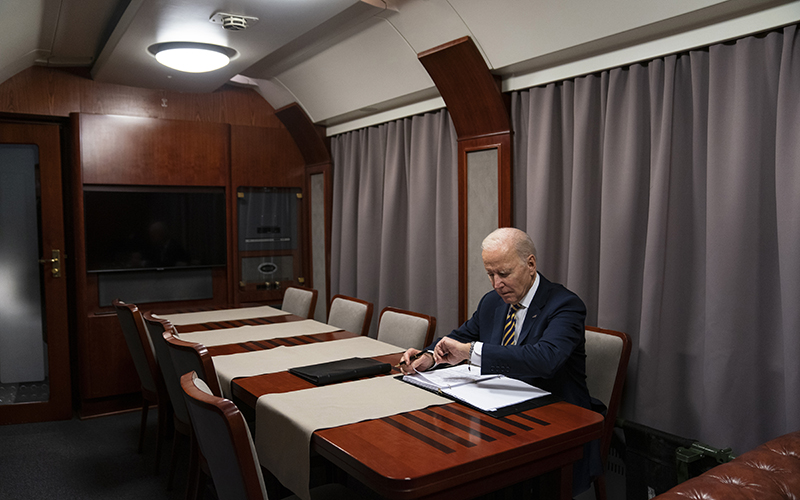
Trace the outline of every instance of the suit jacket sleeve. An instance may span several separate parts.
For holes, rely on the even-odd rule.
[[[462,342],[480,341],[484,343],[482,354],[482,374],[498,373],[528,381],[532,379],[552,379],[572,357],[577,373],[569,374],[578,378],[585,377],[584,359],[580,359],[584,354],[584,324],[586,313],[585,306],[579,297],[562,286],[550,282],[541,275],[540,285],[526,315],[518,345],[507,347],[501,346],[502,328],[509,307],[495,291],[485,294],[472,317],[447,336]]]

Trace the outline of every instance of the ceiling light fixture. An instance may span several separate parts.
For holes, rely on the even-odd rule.
[[[163,65],[182,72],[198,73],[214,71],[227,65],[236,54],[235,50],[230,48],[211,44],[195,42],[165,42],[155,44],[148,47],[148,51],[155,56],[156,60]]]

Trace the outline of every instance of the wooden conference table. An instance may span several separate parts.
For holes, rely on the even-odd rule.
[[[311,449],[384,498],[395,499],[473,498],[539,475],[543,498],[571,499],[572,464],[582,457],[584,444],[601,436],[602,415],[564,402],[560,402],[501,418],[495,418],[455,402],[382,418],[314,431],[311,441]],[[245,415],[254,416],[257,399],[263,395],[307,389],[314,385],[286,371],[233,379],[231,389],[234,400]],[[335,332],[219,346],[208,348],[212,356],[272,348],[281,345],[287,346],[353,338],[355,334],[339,330]],[[298,316],[289,315],[209,324],[176,326],[179,333],[208,329],[301,320]],[[401,357],[399,353],[374,358],[395,365]]]

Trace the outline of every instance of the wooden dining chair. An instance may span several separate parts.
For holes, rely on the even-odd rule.
[[[143,315],[146,328],[152,344],[168,395],[173,407],[173,422],[176,433],[173,443],[172,456],[167,487],[172,488],[177,462],[178,450],[181,446],[181,441],[188,441],[190,461],[188,488],[190,492],[194,486],[193,481],[196,476],[199,459],[192,445],[191,425],[188,411],[180,383],[180,376],[175,368],[169,348],[163,334],[173,330],[172,324],[167,320],[147,312]]]
[[[207,349],[203,344],[184,341],[173,335],[172,331],[164,331],[163,336],[169,349],[176,372],[180,376],[186,373],[195,372],[206,384],[215,396],[222,396],[222,394],[219,382],[212,358]]]
[[[313,317],[316,306],[318,291],[314,289],[295,287],[288,287],[285,291],[282,304],[281,309],[306,319],[309,319]]]
[[[623,332],[609,330],[593,327],[585,327],[586,379],[590,395],[604,403],[607,409],[603,425],[603,430],[600,443],[601,462],[603,467],[603,473],[594,479],[595,499],[600,500],[607,500],[605,476],[605,469],[615,423],[621,398],[631,350],[631,342],[629,336]]]
[[[209,388],[214,396],[222,396],[221,388],[211,355],[203,344],[184,341],[173,335],[174,329],[163,331],[163,337],[169,349],[175,370],[179,377],[187,373],[195,372]],[[191,497],[195,493],[204,491],[206,479],[209,475],[207,461],[197,447],[196,436],[192,435],[191,457],[188,492],[187,497]]]
[[[158,425],[157,429],[155,467],[158,473],[162,445],[167,427],[170,405],[169,400],[150,340],[147,334],[141,313],[137,306],[115,299],[112,303],[119,321],[127,345],[140,381],[142,396],[142,409],[138,448],[138,452],[142,453],[149,407],[154,404],[158,405]]]
[[[214,395],[209,387],[193,371],[181,376],[181,385],[200,451],[205,456],[218,498],[228,500],[267,500],[267,492],[263,475],[249,428],[243,416],[236,405],[227,399]],[[311,488],[311,500],[353,500],[361,497],[357,493],[336,482]],[[296,496],[292,495],[285,500],[297,500]]]
[[[335,295],[331,301],[330,310],[328,316],[328,324],[359,335],[368,335],[373,313],[373,304],[363,300],[343,295]]]
[[[422,349],[432,342],[436,326],[436,317],[392,307],[385,307],[381,312],[378,325],[377,340],[398,346],[406,349],[411,348]]]

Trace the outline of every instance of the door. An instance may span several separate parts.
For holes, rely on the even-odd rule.
[[[0,123],[0,424],[70,419],[72,415],[67,310],[67,286],[65,270],[65,246],[62,196],[59,127],[54,125]]]

